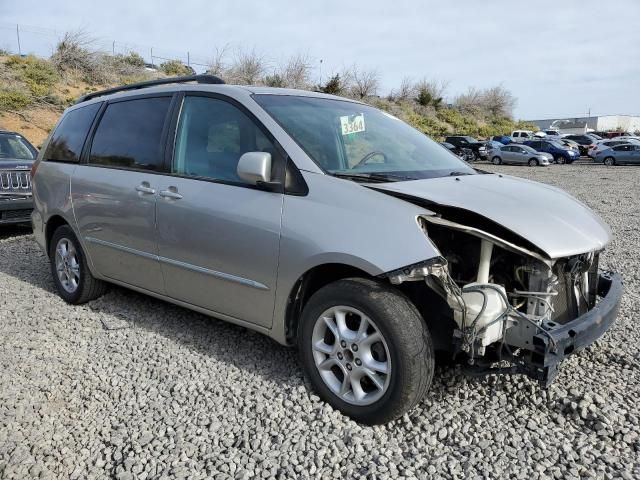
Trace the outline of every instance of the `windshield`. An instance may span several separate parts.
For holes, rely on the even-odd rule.
[[[0,161],[5,160],[34,160],[37,154],[28,142],[18,135],[12,134],[0,134]]]
[[[530,153],[538,153],[535,149],[527,145],[521,145],[522,148],[526,151]]]
[[[373,176],[390,180],[403,180],[440,177],[455,174],[472,174],[477,173],[456,156],[423,134],[391,115],[366,105],[345,101],[322,98],[260,94],[253,97],[287,132],[324,171],[334,175]]]
[[[555,141],[548,142],[557,148],[564,149],[565,147],[564,145],[559,142]]]

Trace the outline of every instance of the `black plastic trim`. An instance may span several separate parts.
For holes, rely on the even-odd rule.
[[[175,77],[171,77],[162,79],[146,81],[112,88],[96,92],[90,93],[79,98],[76,104],[78,104],[92,99],[98,97],[115,93],[146,88],[155,86],[179,83],[195,82],[199,84],[224,84],[225,82],[217,76],[205,74],[195,75]]]
[[[552,383],[558,371],[559,364],[568,356],[590,345],[603,335],[613,324],[617,316],[623,292],[623,282],[620,274],[609,272],[604,272],[599,275],[598,284],[598,295],[603,297],[595,307],[583,315],[567,323],[553,327],[544,327],[549,334],[538,333],[533,339],[533,348],[529,360],[525,362],[523,373],[537,380],[545,387]]]

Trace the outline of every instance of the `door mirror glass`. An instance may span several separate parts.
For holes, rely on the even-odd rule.
[[[271,181],[271,154],[266,152],[261,152],[257,151],[244,153],[239,159],[237,167],[237,173],[240,178],[248,183],[255,185],[259,182],[268,183]]]

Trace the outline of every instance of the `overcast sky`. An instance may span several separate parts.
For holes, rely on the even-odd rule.
[[[306,53],[316,66],[314,76],[319,79],[321,58],[323,78],[353,63],[380,72],[382,95],[397,86],[403,77],[436,79],[449,82],[447,95],[450,99],[470,86],[481,88],[501,84],[512,92],[518,100],[515,113],[518,118],[533,119],[591,114],[640,114],[640,0],[539,0],[534,2],[458,0],[450,2],[442,1],[364,0],[358,2],[323,0],[313,2],[294,0],[247,1],[243,0],[167,0],[140,2],[129,0],[92,1],[88,0],[0,0],[0,47],[17,50],[14,23],[25,25],[21,36],[22,52],[50,53],[55,36],[49,30],[36,31],[32,26],[63,31],[83,28],[107,46],[113,39],[122,44],[139,45],[144,55],[151,45],[156,55],[177,56],[189,51],[192,59],[203,61],[211,57],[217,47],[254,48],[275,64],[293,53]]]

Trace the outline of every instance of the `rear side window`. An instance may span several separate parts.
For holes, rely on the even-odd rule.
[[[96,165],[156,171],[162,170],[163,158],[163,132],[171,97],[153,97],[125,101],[109,104],[106,109],[94,134],[91,149],[89,163]]]
[[[84,142],[96,114],[100,107],[101,103],[94,103],[68,112],[62,119],[53,134],[43,157],[44,160],[62,162],[78,162]]]

